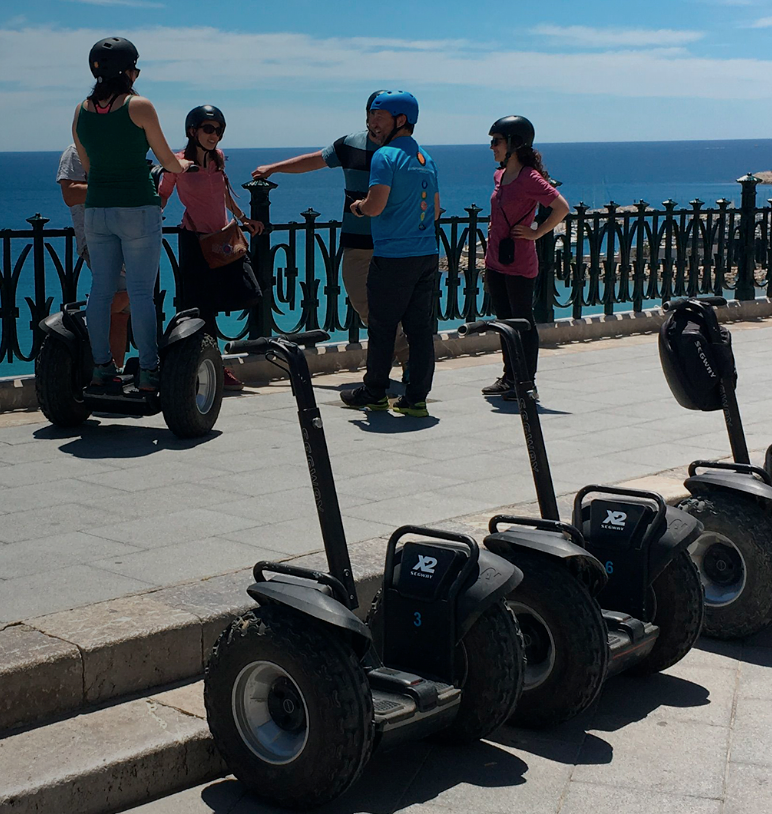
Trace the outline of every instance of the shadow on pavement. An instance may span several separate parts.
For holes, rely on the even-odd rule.
[[[712,639],[702,636],[694,647],[704,652],[715,654],[747,663],[761,666],[772,667],[772,626],[768,626],[757,634],[741,640],[722,640]]]
[[[352,425],[365,432],[375,432],[381,434],[390,434],[414,432],[427,429],[438,424],[440,419],[435,416],[420,417],[406,416],[385,411],[379,412],[366,411],[361,413],[360,417],[350,421]]]
[[[499,397],[485,397],[485,399],[492,408],[494,412],[500,413],[519,414],[519,404],[515,401],[506,401]],[[537,405],[537,412],[541,415],[557,414],[558,415],[567,415],[572,414],[568,411],[557,410],[546,407],[539,402]]]
[[[573,720],[553,728],[542,730],[529,730],[503,726],[493,738],[497,743],[536,755],[555,762],[579,765],[606,765],[613,761],[613,747],[596,732],[615,732],[630,724],[645,719],[652,712],[663,707],[683,708],[700,707],[710,703],[708,690],[699,684],[667,674],[656,674],[644,677],[622,676],[612,678],[604,686],[600,698],[592,708]]]
[[[206,437],[191,439],[179,439],[169,429],[119,424],[101,424],[95,421],[89,421],[75,428],[66,429],[47,426],[33,432],[34,437],[42,439],[74,439],[60,447],[60,451],[78,458],[90,459],[113,458],[136,458],[150,455],[163,450],[181,450],[190,449],[207,442],[222,434],[219,430],[212,430]]]
[[[623,675],[611,679],[604,687],[589,729],[611,732],[616,731],[631,723],[642,720],[654,711],[662,707],[685,708],[701,707],[710,704],[709,690],[700,684],[676,676],[663,673],[640,677]]]
[[[432,800],[459,785],[475,786],[479,789],[512,787],[526,783],[527,764],[509,752],[490,743],[480,742],[466,747],[429,746],[425,743],[411,743],[385,753],[376,753],[357,783],[338,800],[313,810],[319,814],[386,814]],[[209,784],[201,793],[201,798],[215,814],[273,814],[281,810],[263,803],[246,791],[243,785],[234,779],[226,779]],[[474,788],[463,791],[464,808],[471,811],[466,805],[475,793]]]

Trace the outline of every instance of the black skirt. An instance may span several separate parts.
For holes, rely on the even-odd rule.
[[[178,310],[196,307],[202,310],[219,312],[224,311],[238,311],[252,307],[258,303],[261,297],[261,290],[257,280],[248,254],[241,259],[216,269],[210,268],[203,256],[197,233],[181,228],[179,235],[179,249]]]

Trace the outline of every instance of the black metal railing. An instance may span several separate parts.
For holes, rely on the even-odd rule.
[[[757,178],[748,175],[738,179],[743,191],[739,209],[722,199],[708,209],[699,199],[680,209],[669,199],[657,210],[645,202],[622,208],[613,202],[593,212],[580,202],[559,228],[537,241],[540,272],[534,303],[538,322],[549,322],[562,315],[580,318],[590,309],[608,314],[621,310],[635,310],[682,295],[715,294],[745,300],[772,295],[772,277],[769,273],[772,243],[772,200],[759,208],[756,201]],[[251,216],[268,224],[264,234],[252,239],[251,251],[265,297],[253,311],[218,320],[222,338],[268,335],[321,328],[355,343],[362,335],[362,325],[345,296],[340,271],[339,221],[319,222],[319,213],[309,207],[298,222],[270,223],[270,181],[254,181],[244,185],[251,195]],[[0,314],[3,318],[0,345],[0,376],[15,362],[31,362],[43,339],[37,323],[64,303],[84,298],[90,279],[76,253],[72,228],[46,229],[47,219],[36,214],[27,230],[1,230]],[[474,204],[463,215],[443,216],[437,224],[442,273],[438,281],[435,316],[437,324],[470,321],[490,314],[490,302],[482,284],[488,220]],[[179,272],[176,249],[178,227],[164,228],[164,253],[156,300],[160,325],[174,310]],[[537,219],[548,216],[543,209]]]

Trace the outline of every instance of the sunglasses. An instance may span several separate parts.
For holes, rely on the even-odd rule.
[[[207,123],[200,126],[200,128],[205,134],[210,135],[215,134],[219,137],[221,137],[223,132],[223,128],[221,127],[212,125]]]
[[[505,140],[506,139],[500,138],[492,138],[489,144],[493,147],[497,146],[497,145]]]

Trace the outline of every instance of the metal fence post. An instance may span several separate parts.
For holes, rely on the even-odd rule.
[[[33,336],[32,356],[36,355],[42,343],[43,334],[39,327],[39,322],[49,314],[53,297],[46,298],[45,267],[45,238],[43,232],[45,225],[49,220],[38,213],[33,217],[26,219],[33,229],[33,253],[34,287],[35,294],[33,303],[30,298],[26,298],[31,312],[30,326]]]
[[[248,319],[248,338],[255,338],[272,335],[272,314],[274,293],[273,267],[270,235],[272,228],[270,217],[270,191],[278,185],[266,179],[252,181],[241,185],[250,193],[250,218],[262,222],[265,226],[263,233],[252,237],[250,247],[255,273],[262,292],[262,298],[259,304],[249,310]]]
[[[755,241],[756,219],[756,186],[761,180],[749,173],[736,180],[742,187],[740,222],[740,246],[735,294],[738,300],[755,300]]]

